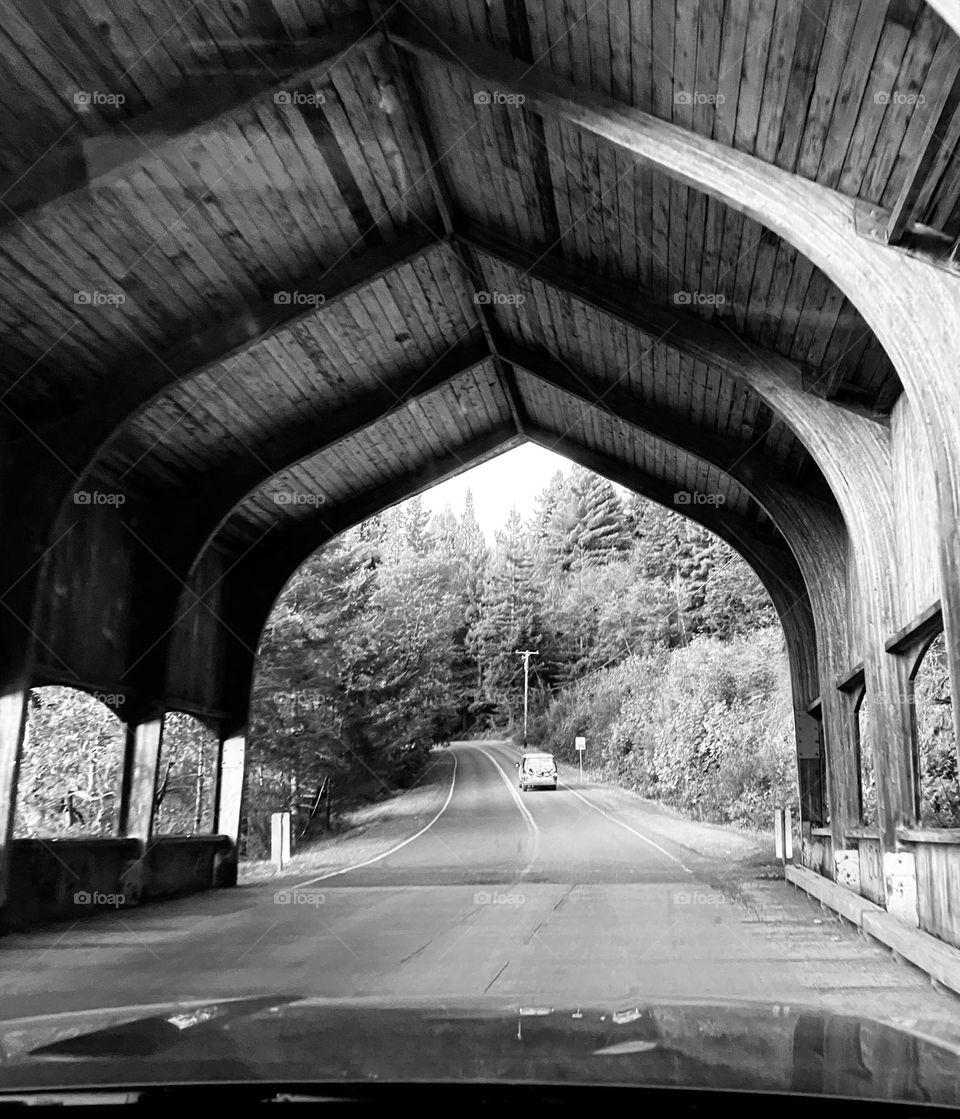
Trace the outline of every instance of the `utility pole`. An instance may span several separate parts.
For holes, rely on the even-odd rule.
[[[529,681],[529,662],[531,656],[539,655],[538,651],[532,650],[517,650],[516,654],[522,656],[524,660],[524,711],[523,734],[523,748],[526,749],[527,745],[528,703]]]

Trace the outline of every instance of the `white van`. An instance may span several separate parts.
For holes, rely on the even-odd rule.
[[[556,760],[551,753],[538,752],[525,754],[517,764],[518,770],[518,783],[521,791],[541,787],[556,789],[558,782],[558,773]]]

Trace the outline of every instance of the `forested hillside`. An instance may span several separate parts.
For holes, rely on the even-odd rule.
[[[269,810],[289,805],[298,809],[299,828],[325,826],[327,798],[335,810],[408,784],[423,770],[432,742],[474,735],[515,733],[522,714],[523,673],[518,648],[538,650],[531,662],[531,738],[572,760],[574,735],[588,736],[588,763],[644,792],[714,818],[750,822],[793,795],[792,721],[781,632],[768,599],[751,570],[730,548],[686,518],[634,496],[624,499],[609,482],[580,468],[555,476],[526,523],[514,511],[488,547],[468,499],[464,514],[430,517],[416,499],[347,533],[304,565],[278,601],[264,638],[255,692],[249,803],[261,806],[249,818],[250,849],[262,846]]]

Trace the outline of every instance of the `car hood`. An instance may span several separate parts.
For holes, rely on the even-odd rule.
[[[287,1083],[426,1081],[675,1086],[794,1092],[960,1105],[960,1047],[925,1034],[920,1023],[884,1021],[824,1013],[792,1005],[668,1002],[622,1006],[524,1006],[502,1003],[427,1005],[269,996],[104,1009],[0,1022],[0,1091],[14,1091],[172,1083],[263,1081]]]

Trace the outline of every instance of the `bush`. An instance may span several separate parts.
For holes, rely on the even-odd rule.
[[[390,771],[390,779],[395,786],[402,789],[409,788],[415,784],[427,767],[431,749],[431,743],[423,742],[410,742],[394,747],[389,753]]]
[[[776,805],[797,805],[796,772],[788,672],[781,630],[771,628],[727,641],[701,635],[679,650],[648,656],[636,656],[568,687],[556,697],[545,717],[545,741],[563,760],[575,761],[574,738],[584,734],[588,741],[587,761],[604,776],[646,795],[694,813],[700,818],[746,826],[765,825]]]

